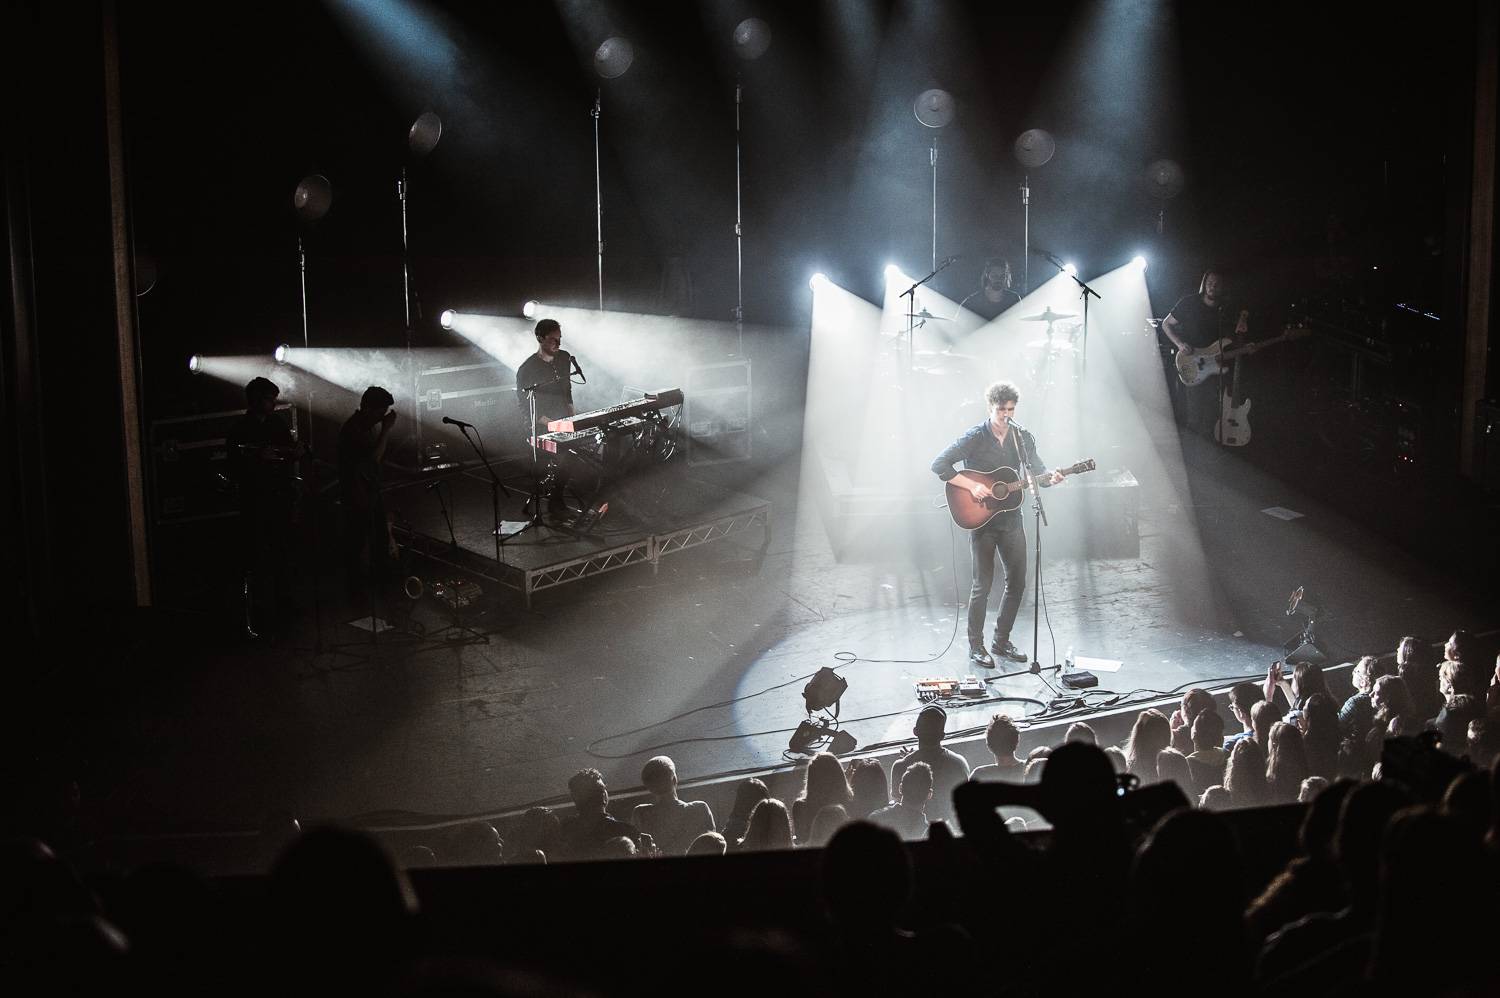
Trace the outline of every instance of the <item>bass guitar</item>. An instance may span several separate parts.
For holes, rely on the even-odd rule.
[[[1304,327],[1289,326],[1278,336],[1250,343],[1238,348],[1228,349],[1232,342],[1228,337],[1200,349],[1182,349],[1177,352],[1174,360],[1179,380],[1185,386],[1195,386],[1215,375],[1222,373],[1226,362],[1242,354],[1251,353],[1278,343],[1297,339],[1309,334],[1310,330]]]
[[[1222,445],[1229,447],[1240,447],[1248,444],[1252,435],[1248,415],[1251,405],[1251,399],[1241,397],[1240,374],[1244,363],[1235,363],[1231,388],[1222,398],[1221,412],[1214,428],[1214,439]]]
[[[1026,485],[1025,479],[1013,468],[1002,467],[988,473],[967,470],[963,472],[969,478],[984,482],[991,488],[993,495],[980,500],[975,498],[969,489],[950,480],[946,485],[947,504],[950,514],[957,525],[971,531],[984,526],[996,515],[1019,508],[1023,500],[1022,492]],[[1092,458],[1058,470],[1064,477],[1096,470],[1096,463]],[[1045,479],[1038,475],[1038,482],[1046,488]]]

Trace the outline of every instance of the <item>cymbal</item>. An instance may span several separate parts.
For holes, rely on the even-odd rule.
[[[1075,313],[1054,313],[1049,306],[1041,313],[1030,316],[1021,317],[1021,321],[1037,321],[1054,322],[1061,319],[1077,317]]]
[[[1027,350],[1050,350],[1069,353],[1076,352],[1076,347],[1065,340],[1054,340],[1043,339],[1033,341],[1026,344]]]
[[[911,313],[911,318],[921,320],[951,321],[951,317],[936,315],[924,308],[916,313]]]

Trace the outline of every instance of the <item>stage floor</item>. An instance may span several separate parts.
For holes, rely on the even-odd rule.
[[[652,568],[636,565],[546,592],[529,611],[516,594],[485,602],[464,622],[488,634],[485,643],[387,641],[371,650],[366,633],[335,620],[324,631],[345,653],[313,656],[307,630],[272,645],[166,648],[155,680],[124,689],[92,719],[111,752],[105,795],[91,803],[105,824],[122,829],[253,828],[270,810],[333,820],[387,811],[436,817],[501,813],[564,794],[566,779],[580,767],[599,767],[612,788],[638,786],[641,763],[652,754],[671,754],[684,781],[777,765],[803,710],[799,677],[836,664],[849,682],[841,717],[862,747],[907,737],[918,708],[911,684],[920,677],[970,675],[960,617],[969,574],[966,542],[960,531],[913,561],[839,563],[813,503],[798,504],[798,472],[794,461],[749,480],[722,479],[738,494],[769,497],[772,512],[769,549],[755,533],[684,551]],[[1302,584],[1321,594],[1328,609],[1318,634],[1336,660],[1391,650],[1404,632],[1437,638],[1459,625],[1484,632],[1495,622],[1449,580],[1229,453],[1188,443],[1188,480],[1169,490],[1142,480],[1140,557],[1115,559],[1057,558],[1044,561],[1046,612],[1041,628],[1041,661],[1057,662],[1065,651],[1123,662],[1101,685],[1121,693],[1261,672],[1296,628],[1283,614],[1287,593]],[[949,730],[981,726],[996,708],[1027,715],[1052,694],[1037,676],[995,683],[995,692],[1015,700],[953,710]],[[455,525],[467,545],[489,536],[486,486],[482,519]],[[417,614],[432,637],[448,620],[426,604]],[[1029,596],[1014,638],[1029,649],[1032,605]],[[1265,511],[1278,508],[1303,514],[1287,520]]]

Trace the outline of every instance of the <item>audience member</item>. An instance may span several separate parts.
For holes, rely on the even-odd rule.
[[[1346,791],[1338,809],[1333,852],[1341,884],[1343,907],[1330,911],[1314,911],[1283,926],[1277,932],[1273,927],[1280,916],[1266,912],[1250,915],[1253,928],[1272,930],[1261,951],[1255,975],[1264,992],[1312,994],[1343,987],[1349,979],[1361,977],[1369,958],[1370,936],[1376,911],[1377,881],[1382,833],[1389,819],[1409,802],[1405,793],[1390,783],[1366,782]]]
[[[494,825],[486,821],[467,821],[453,828],[444,842],[442,855],[454,865],[465,866],[477,866],[500,865],[505,861],[505,843]]]
[[[1186,757],[1177,748],[1170,746],[1158,752],[1155,765],[1159,782],[1173,782],[1182,790],[1185,796],[1194,797],[1193,784],[1190,765]]]
[[[696,837],[687,850],[686,855],[693,856],[724,856],[728,846],[725,836],[715,830],[703,833]]]
[[[1350,677],[1355,692],[1343,703],[1338,715],[1341,730],[1345,737],[1356,734],[1362,736],[1373,721],[1374,710],[1369,696],[1374,683],[1381,675],[1394,674],[1394,662],[1389,670],[1381,670],[1379,657],[1367,655],[1360,658],[1351,668]]]
[[[969,767],[963,756],[945,748],[940,744],[945,732],[947,716],[942,707],[929,705],[921,709],[913,729],[919,748],[894,762],[891,772],[891,782],[899,787],[904,770],[919,762],[928,764],[932,771],[932,798],[927,810],[927,817],[933,821],[952,819],[952,790],[969,778]]]
[[[876,824],[892,829],[905,840],[920,840],[926,837],[929,821],[926,810],[934,795],[934,777],[931,769],[925,762],[917,762],[907,767],[901,776],[896,803],[871,814],[869,820]]]
[[[556,849],[557,836],[561,826],[559,818],[549,807],[532,807],[524,813],[506,850],[505,857],[508,864],[534,864],[547,862],[546,849]]]
[[[1485,715],[1485,693],[1488,677],[1482,670],[1469,662],[1454,659],[1443,662],[1439,669],[1439,689],[1444,698],[1444,706],[1431,720],[1431,726],[1439,732],[1444,748],[1455,754],[1462,754],[1467,748],[1468,725],[1471,721],[1482,720]]]
[[[1312,913],[1337,911],[1344,903],[1344,891],[1335,856],[1335,840],[1343,801],[1355,787],[1353,781],[1341,780],[1317,796],[1304,811],[1298,833],[1298,852],[1249,906],[1246,913],[1246,925],[1254,940],[1260,941],[1290,922]]]
[[[737,850],[744,852],[789,849],[793,847],[793,840],[790,815],[784,803],[774,798],[767,798],[755,804],[751,812],[744,837],[737,844]]]
[[[1266,756],[1259,743],[1253,738],[1245,738],[1236,743],[1230,753],[1225,772],[1224,785],[1230,794],[1235,807],[1254,807],[1270,803],[1270,792],[1266,777]]]
[[[1411,708],[1410,713],[1424,720],[1436,716],[1445,703],[1438,687],[1438,664],[1429,650],[1414,638],[1404,638],[1398,651],[1396,675],[1403,680]]]
[[[1305,750],[1301,731],[1293,724],[1283,721],[1272,726],[1270,734],[1270,745],[1267,764],[1267,781],[1271,803],[1289,803],[1297,800],[1302,780],[1309,775]]]
[[[578,771],[569,781],[568,786],[576,813],[562,822],[556,837],[558,860],[575,861],[606,858],[616,851],[606,845],[612,838],[625,837],[637,843],[641,834],[635,827],[608,814],[609,795],[602,775],[596,768]]]
[[[1001,780],[1021,783],[1025,762],[1015,755],[1019,740],[1019,733],[1012,719],[1006,714],[994,714],[987,727],[985,737],[986,744],[994,759],[994,763],[976,767],[970,775],[972,780],[989,781]]]
[[[1181,808],[1162,819],[1139,850],[1131,870],[1129,892],[1135,973],[1143,980],[1216,981],[1215,993],[1247,993],[1251,960],[1242,925],[1245,908],[1244,879],[1239,845],[1221,815]]]
[[[1269,751],[1269,733],[1272,726],[1282,720],[1286,713],[1275,700],[1262,700],[1253,705],[1251,712],[1252,727],[1254,740],[1258,743],[1263,751]]]
[[[1198,714],[1205,710],[1211,710],[1216,707],[1212,695],[1205,689],[1195,687],[1188,690],[1183,696],[1179,708],[1171,715],[1169,723],[1172,735],[1171,745],[1185,756],[1189,755],[1193,750],[1191,740],[1191,727]]]
[[[1083,721],[1076,721],[1069,726],[1064,737],[1064,742],[1081,742],[1092,745],[1097,745],[1097,736],[1092,726]]]
[[[668,756],[656,756],[646,762],[641,773],[642,784],[651,795],[652,802],[638,805],[632,811],[632,824],[642,832],[650,835],[663,856],[681,856],[696,837],[715,828],[714,816],[708,804],[701,800],[685,802],[678,797],[678,778],[674,762]]]
[[[1330,785],[1329,779],[1323,776],[1313,775],[1304,779],[1299,789],[1298,803],[1305,804],[1310,803]]]
[[[851,818],[861,819],[890,803],[888,778],[881,762],[876,758],[853,759],[847,766],[847,778],[853,797],[852,802],[846,808]]]
[[[728,842],[737,843],[744,838],[748,825],[751,812],[760,801],[769,799],[770,795],[766,784],[758,778],[750,778],[743,781],[737,786],[735,798],[729,817],[721,831]]]
[[[841,827],[849,823],[850,818],[845,808],[837,804],[828,804],[819,809],[812,823],[811,831],[805,844],[812,847],[824,847]]]
[[[1152,707],[1138,713],[1124,748],[1129,772],[1137,776],[1143,784],[1156,782],[1159,777],[1157,770],[1157,754],[1171,744],[1172,732],[1167,716]]]
[[[1263,701],[1264,695],[1262,688],[1255,683],[1246,681],[1235,684],[1229,692],[1228,701],[1232,715],[1242,730],[1227,735],[1222,746],[1226,753],[1232,750],[1234,743],[1246,738],[1253,737],[1254,731],[1251,718],[1252,709],[1256,703]]]
[[[824,806],[835,805],[846,808],[853,803],[853,793],[846,778],[843,767],[837,757],[827,752],[818,752],[806,766],[802,795],[793,801],[791,810],[796,843],[806,844],[811,833],[814,818]]]
[[[1302,733],[1309,773],[1330,780],[1336,778],[1340,772],[1340,755],[1341,735],[1338,716],[1333,699],[1325,693],[1317,693],[1308,697],[1299,719],[1299,729]]]
[[[1119,746],[1107,746],[1103,750],[1110,760],[1112,766],[1117,774],[1123,774],[1129,772],[1128,763],[1124,752]]]
[[[1187,757],[1192,790],[1197,795],[1208,787],[1222,783],[1228,755],[1222,747],[1224,740],[1224,722],[1215,709],[1207,709],[1198,714],[1192,725],[1192,751]]]
[[[1198,807],[1209,810],[1227,810],[1234,806],[1233,798],[1229,791],[1222,785],[1213,785],[1204,790],[1198,801]]]

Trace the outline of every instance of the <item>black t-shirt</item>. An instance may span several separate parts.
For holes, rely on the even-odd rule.
[[[560,349],[550,363],[536,354],[531,355],[519,368],[516,375],[517,399],[524,426],[529,414],[527,395],[520,390],[538,384],[535,392],[538,425],[544,430],[546,421],[562,418],[567,415],[567,406],[573,403],[571,379],[572,355]]]
[[[1226,336],[1231,336],[1236,323],[1236,316],[1230,313],[1230,307],[1221,299],[1218,305],[1210,306],[1204,304],[1199,294],[1186,295],[1176,303],[1169,314],[1177,320],[1179,337],[1191,347],[1196,349],[1206,347]]]

